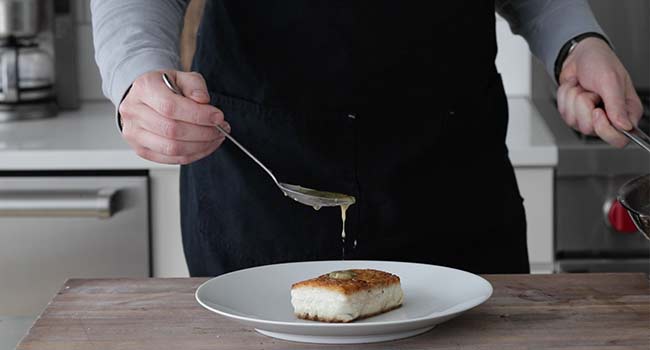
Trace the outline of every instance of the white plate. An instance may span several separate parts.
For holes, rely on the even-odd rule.
[[[205,308],[254,328],[259,332],[272,337],[299,342],[339,344],[366,343],[394,340],[416,335],[428,331],[436,325],[482,303],[490,297],[493,289],[489,282],[478,276],[464,271],[433,265],[380,261],[318,261],[269,265],[237,271],[219,276],[204,283],[196,290],[196,299]],[[404,293],[404,301],[402,307],[380,315],[350,323],[325,323],[296,319],[290,300],[290,287],[293,283],[333,271],[352,268],[372,268],[399,275]]]

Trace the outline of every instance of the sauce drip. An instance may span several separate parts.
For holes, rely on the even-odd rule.
[[[342,232],[341,236],[342,244],[342,260],[345,260],[345,243],[346,235],[345,231],[346,213],[350,205],[346,204],[347,205],[341,205],[341,209],[342,227]]]
[[[298,188],[302,191],[307,193],[313,195],[336,199],[344,201],[345,202],[339,205],[341,209],[342,227],[341,235],[342,249],[342,260],[345,260],[345,252],[346,234],[345,230],[346,216],[347,209],[356,202],[354,197],[338,193],[330,192],[326,192],[318,191],[307,188],[296,186]],[[316,210],[320,210],[322,207],[316,204],[312,206]],[[357,243],[355,239],[354,244],[354,248],[356,248]]]

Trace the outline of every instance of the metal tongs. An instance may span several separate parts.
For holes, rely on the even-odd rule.
[[[629,139],[650,153],[650,136],[649,136],[635,125],[634,125],[633,129],[629,131],[624,130],[619,128],[616,129],[623,134]]]

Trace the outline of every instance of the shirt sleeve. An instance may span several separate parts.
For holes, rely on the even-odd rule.
[[[102,90],[115,106],[119,105],[124,94],[137,77],[152,70],[171,69],[180,69],[179,49],[180,33],[182,28],[184,12],[190,0],[91,0],[91,5],[95,58],[102,77]]]
[[[594,32],[606,36],[594,17],[587,0],[496,0],[496,11],[508,21],[513,33],[518,34],[525,38],[533,54],[542,61],[550,75],[554,77],[554,65],[562,46],[578,35],[590,32]]]

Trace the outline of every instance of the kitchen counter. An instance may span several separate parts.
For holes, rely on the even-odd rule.
[[[85,103],[80,110],[60,113],[57,117],[48,119],[7,123],[0,123],[0,170],[103,170],[174,168],[174,166],[163,165],[147,161],[138,157],[120,137],[115,126],[113,105],[103,102]],[[529,100],[521,98],[509,98],[510,121],[507,140],[513,166],[553,167],[557,162],[557,150],[552,137],[542,118]]]
[[[19,345],[17,350],[66,349],[140,350],[155,349],[336,349],[458,349],[462,348],[501,349],[647,349],[650,345],[650,286],[647,274],[559,274],[555,275],[485,275],[494,287],[494,295],[483,304],[419,336],[386,343],[340,346],[293,343],[266,337],[245,326],[203,309],[194,299],[194,290],[207,279],[201,278],[167,279],[111,279],[69,280],[48,306]]]
[[[0,123],[0,170],[124,170],[174,167],[148,161],[138,157],[120,137],[114,118],[114,107],[108,102],[85,103],[79,110],[62,112],[54,118],[4,123]]]

